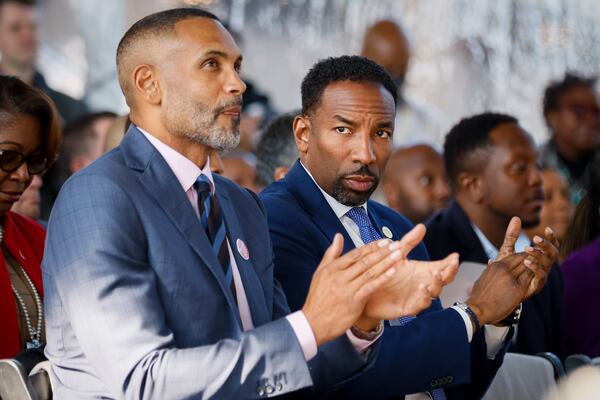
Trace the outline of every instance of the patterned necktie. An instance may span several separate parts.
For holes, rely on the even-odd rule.
[[[352,219],[357,225],[359,229],[360,236],[364,244],[367,244],[373,241],[381,239],[381,236],[372,224],[364,208],[362,207],[354,207],[345,214],[345,215]],[[447,400],[443,389],[434,389],[429,392],[434,400]],[[396,325],[404,325],[416,318],[413,316],[403,316],[394,321]]]
[[[236,292],[233,275],[226,238],[226,228],[217,199],[211,192],[211,185],[207,176],[202,173],[195,182],[194,187],[198,195],[198,206],[202,225],[211,243],[212,248],[220,263],[224,273],[226,283],[229,287],[233,295],[234,300],[237,302]]]

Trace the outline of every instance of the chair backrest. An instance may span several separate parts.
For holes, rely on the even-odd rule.
[[[582,354],[572,354],[565,359],[565,367],[567,374],[571,373],[576,369],[580,367],[588,365],[592,365],[592,359],[586,355]]]
[[[38,400],[52,400],[52,396],[51,373],[51,365],[49,361],[44,361],[37,363],[30,373],[29,378],[31,385],[37,396]]]
[[[565,376],[566,374],[565,368],[558,356],[551,352],[543,352],[536,355],[546,359],[553,365],[554,371],[554,375],[555,381]]]
[[[12,359],[0,359],[0,398],[7,400],[39,400],[30,384],[28,376],[24,368],[19,361]]]
[[[444,287],[439,297],[444,308],[451,307],[456,302],[465,301],[469,296],[470,291],[476,281],[487,266],[486,264],[471,262],[462,262],[459,266],[458,271],[452,283]]]
[[[508,399],[531,400],[539,400],[549,393],[554,393],[556,390],[556,383],[554,377],[554,368],[551,362],[542,357],[526,355],[514,353],[507,353],[503,363],[489,389],[483,398],[485,400],[499,400]]]

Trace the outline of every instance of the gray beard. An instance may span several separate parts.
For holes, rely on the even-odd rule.
[[[234,149],[238,146],[240,141],[239,124],[238,122],[231,132],[225,129],[216,125],[212,125],[203,131],[191,131],[187,130],[179,133],[183,136],[195,142],[216,150],[219,151]],[[195,133],[197,132],[203,132],[201,133]]]
[[[218,125],[216,120],[218,116],[215,112],[204,105],[193,104],[184,100],[183,98],[179,98],[177,102],[169,107],[164,109],[162,117],[166,128],[172,134],[190,139],[190,140],[218,151],[229,150],[237,147],[240,141],[239,122],[239,118],[233,123],[230,131]]]

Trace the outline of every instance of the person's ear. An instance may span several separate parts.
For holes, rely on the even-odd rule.
[[[549,127],[552,132],[556,131],[559,121],[559,113],[556,111],[548,111],[545,116],[546,116],[546,120]]]
[[[147,102],[153,105],[160,105],[162,97],[162,93],[157,74],[156,68],[147,64],[143,64],[136,67],[133,72],[133,83],[135,92]]]
[[[297,147],[300,154],[306,154],[308,150],[308,143],[310,138],[311,132],[311,121],[306,115],[300,115],[296,116],[293,122],[293,128],[294,136]]]
[[[483,183],[483,179],[477,174],[470,172],[462,172],[458,174],[457,179],[458,190],[461,192],[466,194],[471,201],[478,204],[482,202],[484,198]]]

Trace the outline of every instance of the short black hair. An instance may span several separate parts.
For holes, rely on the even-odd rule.
[[[388,73],[379,65],[370,59],[360,56],[342,56],[340,57],[331,57],[317,62],[309,71],[303,80],[301,85],[302,107],[302,113],[306,114],[310,111],[318,104],[325,89],[330,84],[341,81],[366,82],[373,82],[381,84],[392,96],[396,105],[398,100],[397,88]]]
[[[15,3],[26,6],[30,6],[32,7],[37,5],[37,1],[35,0],[0,0],[0,7],[6,4],[11,3]]]
[[[548,113],[557,109],[560,105],[560,98],[570,90],[576,87],[585,87],[591,90],[593,90],[597,80],[597,77],[583,77],[570,73],[566,73],[563,79],[559,81],[554,81],[549,84],[545,90],[543,100],[543,113],[547,123]]]
[[[483,157],[477,157],[481,151],[486,151],[490,145],[489,135],[491,131],[501,124],[509,123],[518,124],[518,120],[512,116],[504,114],[491,112],[484,113],[464,118],[454,125],[446,136],[444,146],[444,161],[449,180],[452,188],[456,188],[458,174],[465,171],[470,171],[480,166],[478,161],[486,159]]]
[[[122,90],[126,93],[126,78],[122,76],[123,70],[123,60],[128,50],[134,46],[135,42],[143,38],[147,38],[151,35],[168,35],[173,33],[175,28],[175,24],[183,20],[191,18],[206,18],[221,22],[217,16],[210,12],[200,8],[184,7],[166,10],[151,14],[137,21],[129,28],[121,39],[117,47],[116,58],[117,69]]]
[[[293,123],[295,116],[299,114],[300,110],[281,115],[273,119],[269,124],[257,145],[256,153],[257,161],[257,176],[262,186],[266,186],[274,181],[274,173],[277,167],[283,166],[290,167],[298,157],[298,151],[295,143],[293,131]]]

